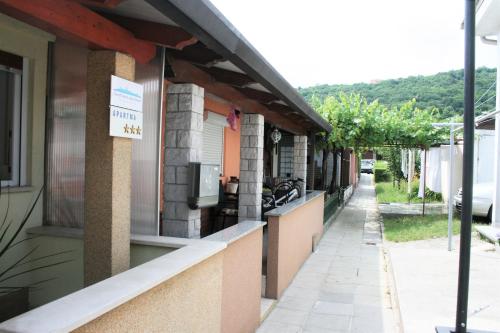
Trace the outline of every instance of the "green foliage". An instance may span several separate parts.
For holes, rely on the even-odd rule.
[[[388,165],[387,161],[381,160],[377,160],[374,165],[374,169],[387,170],[388,166]]]
[[[425,198],[426,202],[442,202],[442,197],[441,193],[434,192],[432,191],[427,187],[425,189]],[[418,198],[418,193],[419,187],[412,187],[411,200]]]
[[[10,193],[6,192],[7,198],[6,197],[7,204],[4,211],[1,212],[0,227],[0,295],[9,293],[15,290],[23,288],[34,288],[52,279],[33,281],[28,285],[20,286],[13,282],[16,278],[24,276],[29,273],[64,264],[73,260],[64,260],[60,256],[73,252],[73,250],[56,252],[49,254],[40,255],[40,250],[38,245],[33,247],[23,253],[16,251],[18,246],[34,238],[35,237],[20,237],[32,214],[43,193],[43,186],[39,191],[35,199],[27,209],[24,217],[20,220],[14,220],[9,218],[9,197]],[[0,188],[0,200],[5,195]]]
[[[341,92],[337,97],[329,96],[324,99],[323,103],[319,103],[317,99],[313,97],[315,109],[332,125],[332,131],[328,134],[323,133],[320,142],[320,150],[327,146],[332,150],[340,148],[353,148],[357,150],[362,147],[367,148],[389,145],[394,145],[402,147],[428,147],[432,144],[442,140],[445,130],[434,128],[431,124],[437,120],[434,115],[435,109],[423,110],[415,107],[416,101],[412,100],[405,103],[399,107],[388,108],[377,101],[368,103],[367,99],[358,94],[346,94]]]
[[[375,182],[386,182],[390,181],[391,177],[390,173],[385,169],[374,169],[374,178]]]
[[[385,182],[377,182],[375,186],[376,195],[378,203],[408,203],[408,195],[406,191],[406,182],[402,182],[399,187],[393,185],[392,181],[387,181]]]
[[[384,159],[387,163],[388,169],[391,174],[394,181],[400,182],[403,177],[403,174],[401,170],[401,149],[397,147],[385,147],[378,150],[378,152]]]
[[[367,83],[359,83],[351,85],[321,85],[305,88],[299,88],[299,92],[311,103],[314,99],[316,104],[320,103],[330,96],[336,96],[340,93],[351,94],[359,94],[365,97],[369,102],[377,100],[390,108],[400,106],[410,100],[416,99],[415,107],[419,109],[438,109],[436,116],[440,120],[463,115],[463,70],[454,70],[429,76],[414,76],[400,79],[386,80],[371,84]],[[495,86],[488,90],[496,80],[496,68],[483,68],[476,69],[476,76],[475,80],[477,107],[476,114],[480,114],[495,108]]]
[[[435,238],[442,237],[446,237],[448,228],[448,219],[447,215],[428,215],[426,216],[391,217],[384,217],[384,233],[387,240],[395,242],[403,242]],[[455,218],[453,221],[453,234],[459,234],[460,228],[460,224],[459,220]]]
[[[423,199],[418,197],[419,179],[412,181],[411,188],[412,186],[411,193],[408,197],[407,188],[407,181],[401,181],[400,184],[395,186],[391,181],[376,182],[375,189],[378,203],[422,203]],[[427,203],[432,202],[442,202],[442,198],[440,194],[433,192],[426,188],[426,195],[425,200]]]
[[[375,182],[387,182],[391,180],[391,176],[388,170],[388,165],[386,161],[381,161],[377,160],[375,163],[374,168],[374,178]]]

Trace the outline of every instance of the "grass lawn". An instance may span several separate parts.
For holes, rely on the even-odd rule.
[[[392,202],[401,203],[407,203],[408,201],[407,186],[407,182],[401,182],[400,190],[399,188],[393,186],[392,182],[380,182],[375,184],[375,188],[377,200],[380,203],[388,203]]]
[[[384,233],[387,240],[394,242],[403,242],[435,238],[446,237],[448,228],[448,215],[427,215],[427,216],[389,217],[390,218],[384,217]],[[459,234],[460,228],[460,221],[454,217],[453,224],[453,235]]]
[[[378,203],[408,203],[407,185],[406,181],[402,181],[399,190],[397,186],[393,187],[392,182],[382,182],[376,183],[375,189]],[[412,182],[412,193],[410,203],[422,203],[422,199],[417,197],[419,183],[418,179]],[[431,195],[427,195],[426,200],[427,203],[432,202],[442,202],[440,195],[433,194]]]
[[[387,161],[377,160],[374,165],[374,169],[386,170],[388,166]]]

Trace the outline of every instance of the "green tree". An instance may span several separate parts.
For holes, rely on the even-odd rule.
[[[395,146],[391,147],[385,147],[378,150],[378,151],[384,160],[387,161],[388,170],[392,176],[393,186],[398,185],[398,189],[400,187],[400,183],[404,176],[401,170],[401,148]]]
[[[393,178],[399,182],[401,176],[397,171],[400,165],[397,161],[396,151],[399,152],[399,148],[406,148],[416,147],[427,149],[434,143],[442,141],[446,134],[444,129],[435,128],[432,124],[436,121],[436,109],[432,108],[423,110],[416,107],[416,100],[412,99],[398,107],[387,108],[376,100],[370,103],[359,94],[347,94],[340,92],[337,97],[331,96],[326,97],[321,104],[316,97],[314,101],[314,106],[319,114],[331,124],[333,130],[329,133],[320,133],[319,147],[323,152],[323,161],[322,168],[324,176],[326,172],[326,160],[329,153],[342,149],[353,148],[356,154],[367,148],[390,146],[388,147],[399,147],[391,150],[391,157],[394,161],[392,168]],[[330,190],[332,191],[335,178],[336,166],[334,165]],[[327,185],[323,182],[323,186]]]
[[[370,102],[376,100],[390,108],[400,106],[410,100],[416,99],[415,107],[422,109],[438,108],[436,116],[440,121],[455,116],[463,116],[463,70],[455,70],[427,76],[413,76],[405,78],[386,80],[375,83],[358,83],[350,85],[320,85],[304,88],[299,88],[299,92],[310,102],[313,96],[321,101],[325,100],[329,96],[337,96],[341,91],[348,95],[353,93],[362,95]],[[496,68],[477,68],[475,81],[476,91],[476,115],[493,110],[495,106],[495,97]]]

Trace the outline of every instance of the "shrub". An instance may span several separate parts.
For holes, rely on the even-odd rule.
[[[381,169],[374,169],[374,176],[375,182],[385,182],[390,181],[391,177],[390,178],[390,174],[387,170]]]
[[[435,201],[440,202],[442,201],[442,197],[441,193],[434,192],[432,191],[427,187],[425,189],[425,197],[426,201]],[[419,184],[419,183],[420,182],[416,181],[412,183],[412,188],[411,199],[415,199],[418,198]]]
[[[374,165],[374,169],[387,170],[388,166],[387,162],[382,160],[377,160]]]

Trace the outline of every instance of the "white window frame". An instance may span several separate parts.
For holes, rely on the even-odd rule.
[[[2,187],[18,187],[27,185],[27,130],[28,124],[27,117],[29,85],[29,59],[24,57],[22,71],[17,69],[10,68],[0,65],[0,70],[7,71],[15,74],[15,110],[19,110],[13,114],[13,121],[12,146],[13,150],[12,161],[12,171],[10,180],[1,180],[0,185]]]
[[[220,160],[220,171],[222,176],[224,173],[224,152],[225,138],[225,134],[224,136],[225,129],[228,125],[227,120],[226,122],[226,117],[217,113],[208,110],[207,114],[207,118],[204,122],[212,125],[219,126],[222,132],[221,136],[222,138]],[[206,163],[203,157],[202,160],[203,163]],[[203,156],[203,152],[202,155]]]

